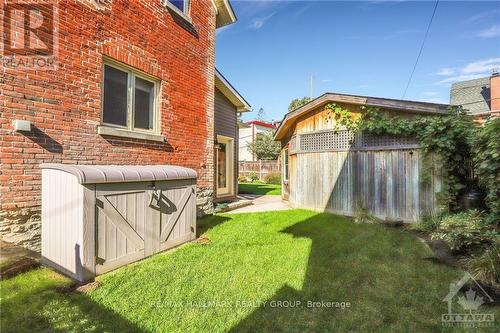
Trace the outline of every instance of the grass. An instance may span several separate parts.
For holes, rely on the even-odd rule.
[[[239,183],[238,185],[239,193],[244,194],[270,195],[281,195],[281,185],[270,184],[262,183]]]
[[[462,277],[462,272],[429,259],[430,251],[412,235],[402,230],[388,229],[378,225],[355,224],[345,218],[302,210],[277,212],[210,216],[199,223],[200,229],[211,240],[210,244],[189,243],[174,251],[160,254],[99,277],[101,288],[82,294],[65,290],[70,281],[44,267],[1,282],[1,332],[278,332],[338,332],[351,331],[442,332],[441,316],[448,308],[442,300],[449,290],[450,283]],[[342,301],[351,303],[347,308],[308,307],[308,301]],[[495,312],[496,317],[500,316],[499,308],[485,307],[483,312]],[[296,307],[279,307],[284,301],[290,301]],[[489,330],[483,327],[473,331]]]

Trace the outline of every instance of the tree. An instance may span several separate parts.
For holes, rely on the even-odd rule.
[[[277,160],[280,153],[281,148],[280,143],[274,140],[273,134],[270,130],[269,132],[258,133],[254,141],[248,145],[248,150],[259,160]]]
[[[297,98],[292,100],[289,105],[288,110],[289,112],[294,110],[308,103],[312,99],[309,97],[305,97],[301,98]]]

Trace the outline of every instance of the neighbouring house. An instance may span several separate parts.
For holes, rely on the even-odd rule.
[[[454,105],[461,106],[474,116],[474,119],[480,122],[484,122],[489,117],[500,117],[500,75],[498,72],[494,72],[491,76],[453,83],[451,87],[450,96],[450,104]]]
[[[250,105],[226,79],[220,72],[216,70],[215,83],[216,90],[215,93],[215,152],[215,201],[224,201],[234,199],[238,191],[238,184],[237,180],[238,174],[238,149],[239,145],[238,128],[238,113],[251,111]]]
[[[274,132],[278,124],[274,122],[269,122],[258,120],[253,120],[244,123],[240,126],[239,131],[239,161],[257,161],[257,159],[250,151],[248,147],[253,143],[257,135],[257,134],[267,132]]]
[[[435,115],[446,114],[449,105],[332,93],[327,93],[286,114],[275,134],[275,139],[282,143],[283,197],[294,207],[300,207],[352,216],[360,208],[366,209],[369,213],[385,220],[416,221],[421,215],[435,210],[435,194],[440,190],[440,178],[438,173],[429,175],[430,181],[421,182],[422,154],[415,138],[380,135],[365,133],[352,133],[340,124],[336,124],[334,118],[330,116],[330,109],[324,107],[329,103],[333,103],[355,114],[363,112],[361,106],[371,106],[379,108],[380,112],[397,113],[407,117],[415,115]]]
[[[216,132],[213,127],[222,122],[224,113],[233,113],[222,110],[224,103],[240,107],[242,103],[230,87],[215,70],[215,30],[237,21],[228,0],[183,0],[169,1],[147,0],[140,1],[59,1],[58,6],[58,66],[56,70],[26,70],[3,67],[0,81],[1,101],[1,168],[0,235],[3,240],[39,251],[40,241],[41,163],[146,165],[167,164],[189,167],[197,172],[197,206],[200,214],[212,211],[215,195],[216,154],[214,140],[219,134],[227,137],[223,124]],[[220,106],[220,113],[215,111]]]

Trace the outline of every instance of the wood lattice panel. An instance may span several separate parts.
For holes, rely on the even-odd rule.
[[[372,134],[372,133],[363,132],[361,142],[362,147],[389,147],[402,146],[413,145],[417,144],[416,137],[403,136],[381,135]]]
[[[321,151],[335,149],[348,149],[355,144],[355,136],[352,132],[345,130],[341,130],[337,131],[326,131],[322,132],[310,133],[300,135],[300,151]]]
[[[299,135],[290,141],[291,147],[291,153],[296,152],[298,147],[298,152],[316,152],[334,150],[345,150],[378,148],[404,148],[413,147],[418,144],[416,138],[405,136],[378,135],[365,132],[360,134],[356,134],[347,130],[341,130],[337,131],[326,131],[312,132]]]

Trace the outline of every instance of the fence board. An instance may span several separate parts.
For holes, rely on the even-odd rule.
[[[279,160],[263,160],[259,161],[239,161],[239,176],[249,177],[251,173],[256,173],[259,178],[259,180],[264,181],[269,174],[277,174],[281,175],[281,164]]]
[[[422,183],[420,176],[422,165],[422,152],[417,149],[402,149],[396,150],[302,153],[293,155],[291,162],[294,170],[290,174],[290,203],[296,207],[302,207],[320,210],[326,210],[348,215],[353,215],[357,203],[362,204],[372,214],[380,218],[390,220],[416,221],[421,216],[430,212],[435,206],[435,194],[440,188],[440,180],[438,175],[432,175],[431,184]]]

